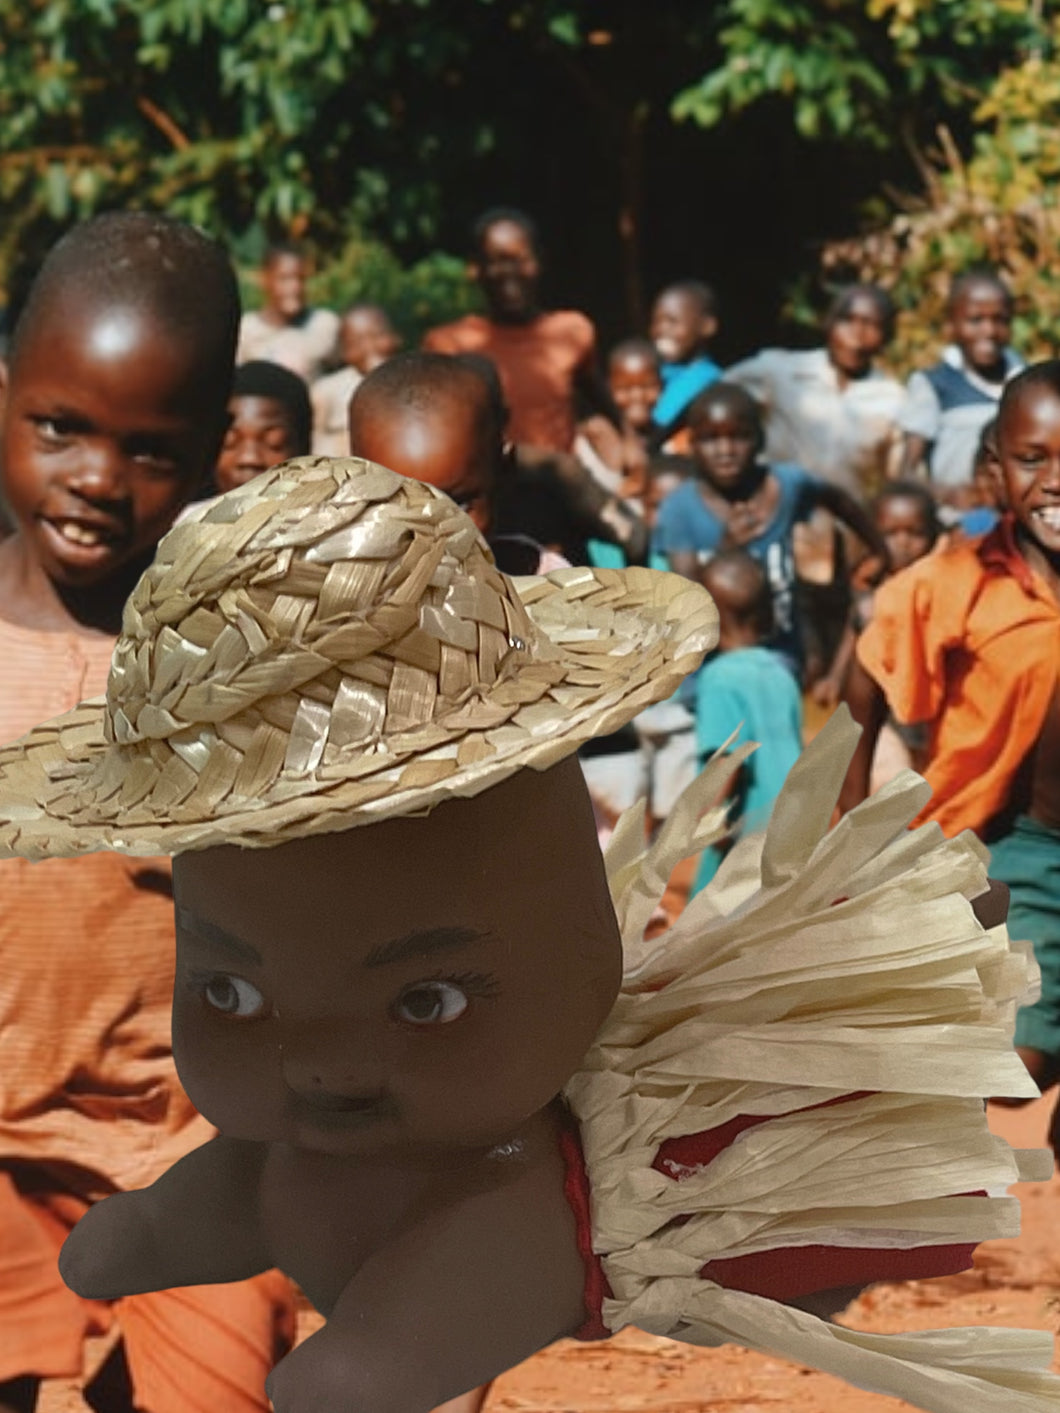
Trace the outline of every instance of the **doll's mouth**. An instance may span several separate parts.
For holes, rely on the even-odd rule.
[[[314,1094],[301,1091],[292,1097],[292,1106],[298,1118],[313,1124],[360,1123],[394,1116],[394,1104],[383,1095],[344,1095],[323,1091]]]

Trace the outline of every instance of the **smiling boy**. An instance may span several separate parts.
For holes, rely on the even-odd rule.
[[[261,309],[249,311],[242,317],[236,358],[239,363],[258,360],[277,362],[311,382],[336,360],[340,323],[338,315],[330,309],[309,306],[306,294],[311,265],[306,252],[298,244],[282,243],[270,247],[265,256],[260,277],[263,302]]]
[[[224,493],[285,460],[309,454],[312,434],[312,411],[309,389],[303,379],[282,365],[260,360],[242,364],[235,371],[229,403],[229,421],[214,475],[217,492]]]
[[[709,355],[709,347],[718,329],[717,302],[713,289],[701,281],[689,279],[672,283],[659,293],[653,305],[650,324],[650,335],[660,360],[663,391],[653,407],[651,418],[657,430],[656,440],[661,443],[683,424],[688,408],[696,397],[722,376],[721,368]]]
[[[1010,886],[1009,928],[1014,937],[1032,941],[1042,973],[1042,998],[1018,1013],[1015,1047],[1040,1087],[1047,1088],[1060,1075],[1060,704],[1057,643],[1060,632],[1060,360],[1028,367],[1007,385],[998,411],[995,470],[1009,508],[993,532],[921,560],[879,588],[870,625],[861,636],[845,693],[855,716],[866,727],[839,803],[848,810],[867,794],[867,765],[886,705],[901,723],[930,723],[926,777],[935,792],[919,818],[936,820],[949,837],[971,828],[992,848],[992,875]],[[1060,1143],[1055,1115],[1052,1138],[1055,1151]]]
[[[984,269],[959,276],[952,285],[947,310],[951,342],[937,365],[911,375],[899,420],[904,439],[902,470],[907,476],[925,464],[939,500],[961,506],[971,505],[976,449],[983,426],[992,419],[1006,382],[1023,364],[1009,345],[1013,315],[1012,294],[998,275]]]
[[[5,667],[0,699],[0,739],[14,739],[44,715],[103,689],[125,599],[154,554],[156,543],[212,467],[224,430],[238,315],[235,279],[222,250],[188,225],[143,213],[111,214],[78,227],[53,250],[42,268],[16,331],[3,393],[0,433],[4,495],[16,532],[0,546],[0,650]],[[169,1043],[173,937],[168,862],[100,857],[30,866],[18,859],[0,864],[0,1410],[30,1413],[42,1378],[81,1376],[85,1336],[111,1327],[111,1309],[73,1296],[58,1277],[57,1254],[66,1233],[90,1205],[107,1194],[144,1185],[211,1133],[178,1084]],[[122,1304],[118,1319],[136,1406],[148,1413],[261,1413],[261,1382],[290,1311],[287,1283],[270,1274],[223,1290],[164,1294]],[[119,1349],[100,1382],[111,1385],[121,1366]]]

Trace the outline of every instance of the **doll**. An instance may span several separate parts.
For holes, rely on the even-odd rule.
[[[424,1413],[564,1336],[603,1337],[627,1324],[705,1344],[731,1340],[806,1362],[941,1413],[1060,1409],[1049,1336],[1000,1329],[870,1337],[822,1321],[867,1281],[964,1269],[976,1242],[1014,1230],[1014,1200],[986,1194],[1050,1169],[988,1134],[981,1097],[1032,1092],[1008,1038],[1031,969],[989,910],[984,849],[970,836],[947,842],[934,827],[906,832],[927,787],[910,773],[827,831],[856,732],[847,719],[833,723],[793,770],[764,841],[739,846],[663,938],[643,936],[673,863],[725,828],[720,796],[735,756],[708,765],[649,850],[637,810],[622,818],[603,861],[575,748],[668,695],[715,641],[716,611],[699,585],[654,571],[570,569],[516,582],[501,576],[471,522],[441,493],[359,460],[301,458],[203,507],[167,536],[128,604],[106,694],[0,750],[0,849],[32,858],[97,850],[173,855],[178,951],[172,1039],[180,1080],[218,1134],[145,1190],[109,1196],[86,1213],[63,1247],[62,1275],[76,1292],[98,1297],[241,1278],[277,1265],[297,1281],[328,1322],[275,1367],[267,1388],[279,1413]]]

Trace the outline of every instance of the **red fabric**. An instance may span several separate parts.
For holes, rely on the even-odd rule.
[[[610,1334],[601,1317],[602,1302],[612,1294],[599,1260],[593,1252],[592,1241],[589,1183],[576,1126],[573,1122],[560,1132],[560,1146],[566,1169],[564,1192],[576,1219],[578,1250],[585,1264],[585,1283],[584,1302],[588,1318],[572,1337],[584,1341],[604,1339]]]
[[[705,1263],[699,1274],[724,1287],[782,1301],[819,1291],[886,1280],[913,1280],[953,1274],[969,1269],[976,1244],[925,1246],[906,1250],[818,1246],[783,1248]],[[587,1341],[608,1336],[600,1315],[603,1297],[611,1294],[598,1257],[592,1251],[589,1181],[575,1130],[561,1135],[561,1148],[567,1168],[565,1191],[578,1226],[578,1246],[586,1265],[586,1322],[573,1337]],[[740,1116],[711,1130],[665,1141],[660,1147],[652,1167],[675,1182],[708,1165],[743,1132],[780,1115]],[[807,1109],[829,1107],[867,1096],[865,1091],[822,1102]]]

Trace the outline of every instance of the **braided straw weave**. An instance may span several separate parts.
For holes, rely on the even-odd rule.
[[[206,505],[167,535],[127,604],[104,699],[86,702],[0,751],[0,855],[43,857],[110,849],[132,854],[173,853],[225,843],[258,846],[426,810],[446,797],[477,793],[525,766],[544,769],[671,693],[717,639],[717,614],[707,592],[676,576],[645,570],[572,569],[515,581],[502,576],[471,521],[441,492],[358,459],[299,458]]]

